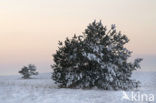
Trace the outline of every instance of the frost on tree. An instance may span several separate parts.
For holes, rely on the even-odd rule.
[[[18,72],[23,75],[22,78],[27,79],[31,77],[33,75],[38,75],[38,72],[36,72],[36,66],[31,64],[27,65],[29,66],[25,66]]]
[[[72,39],[65,38],[67,39],[63,42],[59,42],[59,46],[57,52],[56,50],[56,54],[53,55],[55,63],[51,66],[54,70],[53,75],[52,73],[52,78],[60,87],[75,88],[92,88],[94,87],[107,90],[113,89],[116,90],[121,89],[125,90],[129,89],[136,88],[139,86],[139,82],[134,80],[131,80],[132,71],[136,70],[140,67],[139,63],[143,60],[139,58],[134,60],[134,62],[129,62],[128,59],[131,55],[132,52],[127,49],[124,45],[129,42],[129,40],[126,35],[116,31],[116,26],[112,24],[110,30],[106,30],[108,29],[100,22],[102,21],[98,22],[94,21],[93,23],[89,24],[89,25],[82,35],[78,36],[74,35]]]

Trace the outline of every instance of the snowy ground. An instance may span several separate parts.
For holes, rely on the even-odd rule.
[[[72,89],[59,89],[50,78],[50,74],[46,73],[45,74],[41,74],[34,79],[25,80],[21,79],[20,80],[20,76],[0,76],[0,103],[134,103],[132,102],[139,103],[156,103],[156,100],[151,102],[148,100],[147,102],[145,97],[143,101],[137,99],[137,101],[131,99],[130,100],[126,99],[122,99],[124,92],[130,98],[132,93],[132,92],[137,93],[141,93],[137,95],[140,96],[143,94],[147,94],[148,98],[146,99],[150,99],[150,94],[156,96],[156,72],[136,72],[133,77],[142,82],[142,86],[138,91],[125,91],[127,92],[119,91],[112,91],[98,90],[94,89],[92,90]]]

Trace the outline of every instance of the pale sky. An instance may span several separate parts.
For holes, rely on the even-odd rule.
[[[154,70],[156,66],[156,0],[0,0],[0,75],[17,74],[17,71],[24,65],[31,63],[35,64],[38,68],[39,72],[51,72],[50,66],[53,62],[51,54],[54,54],[57,49],[57,44],[59,40],[63,41],[67,37],[71,37],[74,33],[79,34],[83,32],[87,25],[95,19],[98,20],[102,20],[103,24],[109,27],[112,23],[117,25],[117,30],[120,30],[129,37],[130,41],[127,47],[134,52],[135,56],[143,56],[149,59],[145,59],[143,66],[144,69]]]

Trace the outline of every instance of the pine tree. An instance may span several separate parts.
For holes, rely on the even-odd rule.
[[[27,79],[31,77],[33,75],[38,75],[38,72],[36,72],[36,66],[32,64],[27,65],[29,66],[25,66],[18,72],[24,76],[21,78]]]
[[[131,57],[132,52],[128,50],[125,46],[125,44],[129,42],[129,40],[126,35],[123,35],[120,31],[118,32],[116,31],[116,27],[113,23],[109,31],[101,22],[102,21],[98,22],[95,21],[90,24],[89,25],[83,34],[83,35],[78,36],[74,35],[75,36],[71,39],[65,38],[67,39],[63,42],[65,43],[59,41],[59,47],[55,54],[53,55],[55,64],[51,65],[54,70],[54,71],[52,75],[52,79],[57,83],[58,83],[60,87],[77,88],[91,88],[95,87],[107,90],[114,89],[114,90],[123,89],[125,90],[135,88],[139,86],[139,82],[134,80],[131,80],[130,78],[132,74],[132,71],[136,70],[140,67],[139,63],[143,60],[139,58],[135,59],[133,63],[132,62],[128,62],[128,58]]]

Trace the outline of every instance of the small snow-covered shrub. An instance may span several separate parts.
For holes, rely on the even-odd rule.
[[[130,79],[131,75],[132,75],[132,71],[136,70],[140,67],[139,63],[143,60],[141,59],[135,59],[134,63],[128,62],[128,58],[130,57],[132,52],[130,51],[124,46],[129,40],[126,35],[121,34],[121,32],[117,32],[116,29],[115,24],[111,26],[110,30],[106,30],[108,29],[100,22],[102,21],[98,22],[94,21],[93,23],[89,24],[89,25],[83,34],[83,35],[78,36],[74,35],[75,36],[71,39],[66,38],[66,39],[63,43],[59,41],[59,49],[55,52],[57,53],[53,55],[55,64],[51,66],[54,70],[54,71],[52,75],[52,79],[57,83],[58,83],[60,87],[79,88],[90,88],[95,87],[107,90],[114,89],[114,90],[123,89],[125,90],[138,87],[139,82]]]
[[[29,66],[24,66],[19,72],[22,76],[23,74],[22,78],[27,79],[31,77],[33,75],[38,75],[38,72],[36,72],[36,66],[32,64],[27,65]]]

